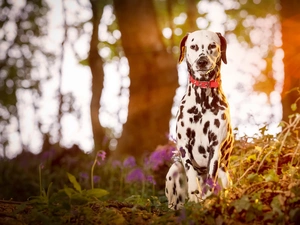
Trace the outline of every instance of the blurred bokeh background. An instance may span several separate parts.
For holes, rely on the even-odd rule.
[[[22,152],[40,153],[51,148],[78,149],[88,152],[104,150],[116,157],[128,155],[142,156],[146,152],[151,152],[159,145],[167,142],[174,134],[177,108],[187,83],[186,63],[177,64],[180,40],[186,33],[199,29],[206,29],[222,33],[227,39],[227,65],[222,65],[222,83],[231,107],[232,122],[237,137],[256,135],[262,127],[267,127],[269,133],[274,134],[280,131],[278,125],[282,119],[288,121],[288,116],[299,111],[300,61],[300,2],[296,0],[219,0],[213,1],[201,0],[31,0],[0,0],[0,156],[12,158]]]

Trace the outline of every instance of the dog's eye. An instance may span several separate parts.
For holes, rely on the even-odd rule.
[[[191,45],[190,48],[194,50],[196,49],[196,45]]]
[[[210,47],[210,49],[212,49],[216,48],[216,44],[211,44]]]

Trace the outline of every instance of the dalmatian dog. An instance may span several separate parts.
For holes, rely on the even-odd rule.
[[[166,184],[165,193],[168,199],[168,206],[172,209],[177,209],[182,208],[186,200],[198,202],[206,198],[219,189],[228,187],[231,181],[227,169],[233,144],[233,138],[228,103],[221,87],[221,77],[220,70],[222,61],[227,65],[226,52],[227,42],[221,34],[209,31],[200,30],[186,35],[181,41],[179,63],[185,58],[189,75],[189,80],[186,92],[181,101],[176,121],[176,133],[177,151],[173,156],[173,162],[166,176]]]

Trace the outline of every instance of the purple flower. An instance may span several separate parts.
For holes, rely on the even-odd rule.
[[[89,179],[89,175],[85,172],[81,172],[80,171],[79,176],[84,179]]]
[[[105,160],[106,156],[106,152],[102,150],[101,150],[97,152],[97,156],[96,161],[98,166],[102,164],[100,163]],[[101,160],[101,161],[97,159],[100,158]]]
[[[106,156],[106,152],[102,150],[101,150],[97,153],[97,157],[101,158],[102,161],[104,161]]]
[[[50,148],[50,150],[43,152],[41,156],[42,160],[53,159],[55,155],[55,153],[56,153],[54,148]]]
[[[122,163],[118,160],[113,160],[112,163],[112,167],[115,168],[119,168],[117,167],[122,168]]]
[[[155,181],[153,176],[152,175],[148,175],[147,177],[146,175],[146,180],[150,183],[154,185],[156,185],[156,181]]]
[[[124,161],[123,164],[123,166],[126,168],[132,168],[136,166],[136,162],[134,157],[132,156],[127,157]]]
[[[159,146],[150,156],[147,160],[149,160],[145,163],[148,165],[153,169],[151,170],[158,170],[160,166],[167,162],[171,161],[172,155],[173,153],[171,152],[175,149],[174,148],[173,146]]]
[[[101,179],[100,176],[94,175],[93,178],[94,183],[98,183],[100,180]]]
[[[143,182],[145,180],[145,176],[143,172],[140,168],[136,168],[136,169],[131,170],[126,177],[126,182],[130,183],[131,182]]]
[[[204,195],[208,192],[207,191],[212,189],[213,187],[214,189],[214,194],[216,195],[221,191],[221,187],[218,183],[218,182],[215,183],[212,178],[210,178],[205,181],[206,185],[207,186],[203,187],[202,192]]]
[[[185,208],[182,208],[180,211],[179,218],[178,216],[177,222],[180,223],[184,222],[186,220],[187,216],[186,217],[186,212]]]

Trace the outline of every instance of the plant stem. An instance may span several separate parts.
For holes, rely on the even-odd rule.
[[[39,168],[39,182],[40,192],[40,196],[42,196],[42,170],[41,172],[42,168],[42,166],[40,163]]]
[[[95,159],[91,168],[91,175],[90,173],[91,179],[91,189],[94,189],[94,178],[93,180],[94,174],[93,176],[94,172],[94,169],[97,162],[97,154],[95,158]]]

